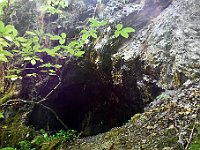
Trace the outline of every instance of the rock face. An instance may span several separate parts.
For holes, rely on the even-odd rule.
[[[148,75],[150,80],[151,76],[159,86],[165,89],[174,89],[181,86],[185,82],[188,80],[193,80],[199,77],[200,59],[199,44],[199,11],[198,7],[200,3],[197,1],[175,1],[164,10],[159,16],[152,20],[150,24],[142,29],[135,35],[131,41],[126,42],[123,47],[119,50],[118,54],[115,54],[114,58],[119,55],[127,62],[140,56],[141,60],[145,61],[145,68],[149,71]]]

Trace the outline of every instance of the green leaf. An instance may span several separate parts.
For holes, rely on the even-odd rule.
[[[52,64],[50,63],[45,63],[47,64],[43,64],[39,66],[40,68],[47,67],[47,68],[52,67]]]
[[[0,31],[3,31],[4,30],[4,26],[5,26],[3,22],[1,20],[0,22]]]
[[[18,41],[14,41],[14,44],[18,47],[20,47],[20,43]]]
[[[35,36],[37,34],[35,33],[30,31],[26,31],[26,34]]]
[[[114,34],[116,38],[119,37],[119,36],[121,32],[117,30],[116,30]]]
[[[58,69],[62,67],[62,65],[56,64],[53,66]]]
[[[88,33],[88,31],[86,30],[81,30],[81,33]]]
[[[0,111],[0,119],[3,119],[4,117],[3,113]]]
[[[61,33],[61,36],[64,40],[66,37],[66,33]]]
[[[4,62],[8,62],[8,61],[7,57],[3,54],[0,54],[0,63],[1,61]]]
[[[0,54],[6,55],[4,56],[12,57],[13,55],[13,54],[6,50],[2,50],[1,49]]]
[[[5,78],[10,79],[13,81],[17,80],[18,79],[22,79],[22,77],[17,75],[8,75],[10,76],[5,76]]]
[[[90,34],[83,34],[82,36],[82,40],[84,40],[84,41],[88,39],[89,35]]]
[[[100,23],[98,21],[93,18],[90,18],[89,21],[90,22],[93,24],[98,25]]]
[[[62,38],[60,36],[56,35],[52,36],[51,35],[50,40],[60,40]]]
[[[37,77],[37,74],[35,73],[31,73],[33,74],[26,74],[27,77],[33,77],[31,76],[36,77]]]
[[[31,62],[32,65],[34,66],[36,64],[36,60],[32,59]]]
[[[91,35],[93,38],[97,38],[97,34],[92,32]]]
[[[59,51],[61,47],[59,46],[55,46],[52,50],[55,52]]]
[[[74,55],[78,57],[82,57],[85,52],[86,51],[77,51]]]
[[[17,30],[13,27],[15,26],[9,25],[5,26],[5,30],[4,28],[5,32],[6,35],[13,33],[15,31],[13,30]]]
[[[74,50],[70,48],[66,50],[68,51],[66,52],[68,52],[72,55],[74,55]]]
[[[124,38],[128,38],[129,36],[130,35],[126,32],[120,32],[120,33]]]
[[[70,47],[75,47],[73,46],[80,44],[76,41],[71,41],[69,44]],[[88,36],[89,36],[89,35],[88,34]]]
[[[104,20],[103,20],[99,23],[100,26],[104,26],[108,23]]]
[[[123,24],[117,24],[116,27],[117,30],[121,30],[123,28]]]
[[[135,32],[135,29],[134,29],[130,27],[125,27],[127,28],[122,29],[122,32],[127,32],[128,33]]]
[[[60,39],[59,42],[61,45],[65,43],[65,39]]]
[[[20,42],[28,42],[26,41],[28,40],[23,37],[17,37],[16,40]]]

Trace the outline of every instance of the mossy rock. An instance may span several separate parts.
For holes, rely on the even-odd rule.
[[[3,122],[0,127],[0,148],[7,147],[16,147],[18,146],[20,141],[27,140],[31,140],[36,134],[36,132],[32,129],[31,128],[24,125],[21,120],[22,115],[19,113],[17,113],[17,114],[13,116],[6,119],[7,120],[1,121]]]

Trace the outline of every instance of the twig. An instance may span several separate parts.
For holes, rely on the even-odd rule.
[[[195,128],[195,122],[191,132],[188,143],[187,144],[185,148],[185,150],[188,150],[190,144],[192,140]]]
[[[37,102],[35,103],[41,103],[47,100],[50,95],[60,86],[61,82],[61,80],[59,76],[58,75],[54,75],[58,77],[59,81],[57,85],[47,94],[44,98]]]
[[[199,110],[198,108],[196,111],[196,116],[195,120],[191,133],[187,144],[185,148],[185,150],[188,150],[190,144],[192,140],[195,128],[196,122],[197,122],[197,118]]]
[[[65,123],[61,120],[57,114],[53,109],[49,107],[44,105],[44,104],[39,103],[39,105],[40,105],[52,112],[55,116],[58,121],[63,125],[63,128],[64,126],[67,131],[69,129]]]

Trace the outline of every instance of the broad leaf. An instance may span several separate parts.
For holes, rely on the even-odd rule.
[[[134,29],[130,27],[125,27],[127,28],[122,29],[122,32],[127,32],[128,33],[135,32],[135,29]]]
[[[123,28],[123,24],[117,24],[116,27],[117,30],[121,30]]]
[[[116,30],[115,33],[114,33],[116,38],[119,37],[120,33],[120,31]]]
[[[51,35],[50,40],[60,40],[62,38],[60,36],[56,35],[52,36]]]
[[[86,51],[77,51],[74,55],[78,57],[82,57],[85,52]]]
[[[61,45],[65,43],[65,39],[60,39],[59,42]]]
[[[97,38],[97,34],[92,32],[91,35],[93,38]]]
[[[66,38],[66,33],[61,33],[61,37],[64,38]]]
[[[120,32],[120,33],[124,38],[128,38],[129,36],[130,35],[126,32]]]

